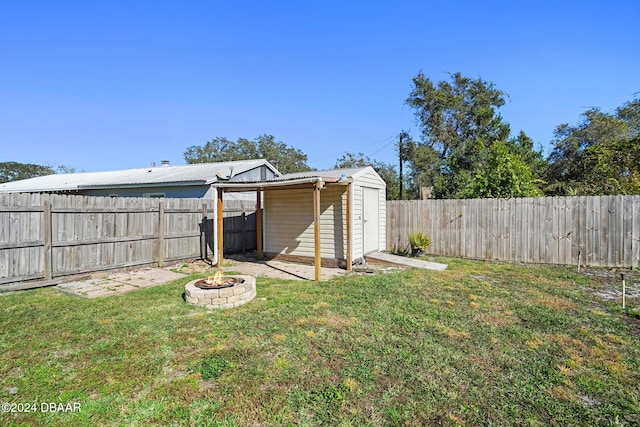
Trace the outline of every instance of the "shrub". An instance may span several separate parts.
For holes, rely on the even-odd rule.
[[[421,251],[425,250],[430,246],[431,242],[431,238],[427,233],[421,232],[413,232],[409,234],[409,242],[413,250],[421,250]]]

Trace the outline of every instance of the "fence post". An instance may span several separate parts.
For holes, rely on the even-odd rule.
[[[207,248],[208,240],[208,209],[207,204],[203,204],[202,207],[202,216],[203,214],[202,223],[201,246],[201,256],[204,261],[208,258]]]
[[[164,202],[159,202],[158,207],[159,218],[158,219],[159,223],[158,224],[158,267],[164,267],[164,259],[165,255],[164,252],[165,248],[164,241],[164,237],[165,232],[164,227],[165,223],[164,216],[165,218],[164,206]]]
[[[246,215],[245,208],[243,205],[241,215],[241,253],[244,254],[245,252],[245,243],[246,223],[247,220]]]
[[[44,238],[44,277],[45,280],[50,280],[53,278],[52,259],[52,209],[50,200],[45,200],[44,203],[43,218],[44,222],[43,226]]]

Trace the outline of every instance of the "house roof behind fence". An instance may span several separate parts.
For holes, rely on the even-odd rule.
[[[167,165],[153,167],[111,171],[55,174],[0,184],[0,192],[35,192],[72,191],[94,189],[153,186],[166,185],[206,185],[217,181],[219,176],[228,177],[230,181],[242,181],[241,173],[263,166],[268,166],[276,175],[280,175],[276,168],[264,159],[212,163],[205,163],[173,166]]]

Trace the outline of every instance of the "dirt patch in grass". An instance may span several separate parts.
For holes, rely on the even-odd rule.
[[[605,306],[613,308],[615,312],[622,312],[622,279],[621,275],[624,274],[625,282],[625,290],[626,308],[624,312],[624,319],[630,327],[630,332],[640,337],[640,271],[615,268],[603,268],[581,267],[579,275],[585,277],[592,278],[588,285],[583,287],[598,299],[591,302],[600,312]]]
[[[624,275],[626,287],[626,296],[631,299],[640,298],[640,272],[636,270],[597,268],[583,267],[580,271],[579,275],[584,275],[595,279],[593,283],[594,286],[593,293],[600,298],[612,300],[617,300],[621,299],[622,293],[622,280],[621,275]]]
[[[199,259],[194,259],[196,260],[192,260],[174,265],[170,269],[176,272],[189,275],[198,274],[202,274],[207,273],[215,269],[211,264]]]

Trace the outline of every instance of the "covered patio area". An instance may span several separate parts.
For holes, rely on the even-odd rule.
[[[224,194],[231,192],[255,192],[256,197],[257,259],[271,259],[304,262],[311,261],[314,268],[313,279],[317,281],[322,280],[322,265],[343,266],[347,271],[351,271],[353,250],[352,215],[352,179],[343,173],[332,171],[321,175],[313,172],[298,174],[291,174],[269,180],[254,182],[228,182],[220,181],[212,184],[217,194],[217,220],[216,224],[217,246],[217,266],[221,267],[224,259],[223,222]]]

